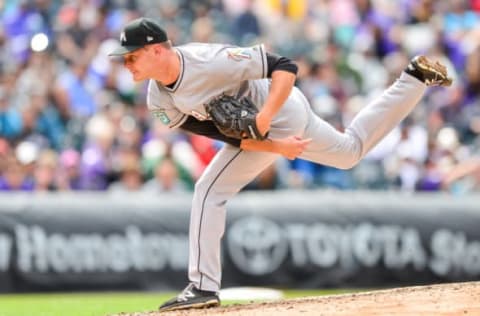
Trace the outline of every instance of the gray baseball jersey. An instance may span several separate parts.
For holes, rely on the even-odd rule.
[[[267,66],[266,53],[262,45],[244,48],[215,44],[191,44],[175,48],[181,60],[180,77],[172,87],[165,87],[151,80],[148,89],[147,103],[150,111],[165,124],[172,128],[181,126],[190,114],[200,120],[207,119],[203,105],[213,98],[223,93],[238,96],[249,96],[260,110],[269,92],[270,81],[267,77]],[[422,96],[426,88],[425,84],[403,72],[399,79],[380,96],[361,110],[342,134],[313,113],[307,100],[300,90],[294,87],[288,98],[271,123],[270,138],[279,138],[294,135],[313,139],[300,158],[343,169],[351,168],[413,109]],[[216,155],[195,185],[190,221],[189,270],[189,279],[199,289],[218,292],[221,282],[220,242],[224,232],[226,216],[226,202],[274,161],[279,156],[275,153],[244,151],[237,147],[226,144]]]
[[[189,114],[200,120],[205,120],[207,116],[203,105],[223,93],[236,96],[247,95],[251,97],[255,104],[262,105],[266,95],[264,89],[268,87],[267,72],[266,54],[263,45],[243,48],[214,44],[195,43],[176,48],[180,58],[180,76],[172,88],[159,85],[153,80],[149,82],[147,103],[150,111],[164,123],[171,127],[180,126],[186,119]]]

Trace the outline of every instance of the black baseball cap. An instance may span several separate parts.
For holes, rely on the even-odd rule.
[[[167,35],[157,22],[149,18],[142,17],[131,21],[125,26],[120,35],[121,46],[114,50],[109,56],[120,56],[138,49],[146,45],[157,43],[162,43],[168,41]]]

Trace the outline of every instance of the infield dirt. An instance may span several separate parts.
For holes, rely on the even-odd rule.
[[[299,315],[306,316],[417,316],[480,316],[480,282],[466,282],[423,286],[407,287],[392,289],[357,293],[306,298],[227,306],[209,309],[165,312],[161,313],[157,311],[152,312],[127,314],[123,313],[115,316],[198,316],[213,315],[232,316],[236,315],[269,316]]]

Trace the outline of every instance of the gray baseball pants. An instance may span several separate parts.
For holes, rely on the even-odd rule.
[[[338,131],[313,113],[306,99],[298,89],[294,88],[289,98],[272,122],[270,134],[273,139],[293,135],[298,135],[304,138],[312,138],[312,141],[300,158],[342,169],[348,169],[356,165],[376,144],[408,115],[420,100],[426,89],[425,84],[403,72],[400,77],[380,96],[361,110],[346,129],[344,133]],[[224,233],[226,221],[226,203],[230,199],[276,159],[278,155],[273,153],[244,151],[229,144],[218,152],[196,184],[192,204],[189,235],[189,280],[202,290],[217,291],[221,288],[221,239]]]

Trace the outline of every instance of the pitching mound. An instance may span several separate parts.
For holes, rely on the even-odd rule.
[[[306,298],[240,305],[236,305],[210,309],[167,312],[161,313],[157,312],[126,314],[119,314],[123,316],[169,316],[240,315],[270,316],[274,315],[331,316],[360,316],[364,315],[373,316],[383,315],[388,316],[433,316],[480,315],[480,282],[470,282],[466,283],[457,283],[399,288],[395,289],[358,293]]]

